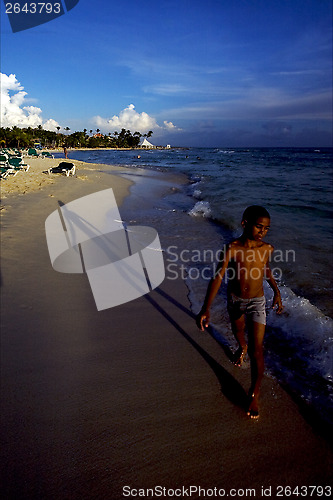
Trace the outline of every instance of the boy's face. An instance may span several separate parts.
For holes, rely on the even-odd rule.
[[[265,237],[267,233],[270,228],[270,219],[265,217],[260,217],[256,220],[255,224],[244,221],[244,226],[243,226],[246,232],[247,237],[256,241],[260,241]]]

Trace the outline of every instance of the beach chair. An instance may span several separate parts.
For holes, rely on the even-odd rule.
[[[13,176],[17,175],[18,171],[18,170],[15,169],[8,166],[0,166],[0,178],[3,179],[7,178],[9,175],[13,175]]]
[[[8,161],[8,155],[3,153],[1,154],[0,155],[0,165],[3,166],[7,165]]]
[[[7,167],[0,165],[0,177],[1,179],[5,179],[8,175],[8,167]]]
[[[53,155],[49,152],[43,152],[41,153],[44,158],[50,158],[54,159],[54,155]]]
[[[36,157],[36,158],[40,157],[40,156],[37,152],[35,148],[29,148],[28,151],[28,156],[32,157]]]
[[[13,168],[17,170],[25,170],[26,172],[28,171],[30,167],[28,164],[24,163],[23,162],[22,158],[18,157],[13,157],[8,159],[8,164]]]
[[[76,168],[74,164],[70,162],[61,162],[58,166],[49,168],[45,173],[61,173],[66,175],[67,176],[74,175],[76,170]]]
[[[7,153],[9,158],[19,158],[23,159],[23,157],[22,153],[18,152],[13,152],[13,151],[9,153]]]

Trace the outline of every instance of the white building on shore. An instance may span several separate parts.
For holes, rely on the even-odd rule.
[[[152,149],[157,147],[155,146],[149,142],[145,137],[140,146],[141,148]]]

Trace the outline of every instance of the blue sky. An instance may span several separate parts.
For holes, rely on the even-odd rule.
[[[153,129],[152,143],[191,146],[332,146],[332,0],[174,0],[146,1],[80,0],[76,7],[64,15],[48,23],[14,34],[1,4],[2,48],[2,88],[3,126],[38,124],[51,128],[57,124],[70,127],[71,131],[98,128],[104,132],[113,132],[123,127],[142,132]]]

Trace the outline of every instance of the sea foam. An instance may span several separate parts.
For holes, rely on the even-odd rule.
[[[211,209],[208,201],[198,201],[194,206],[188,213],[190,216],[199,217],[207,217],[207,218],[211,216]]]

